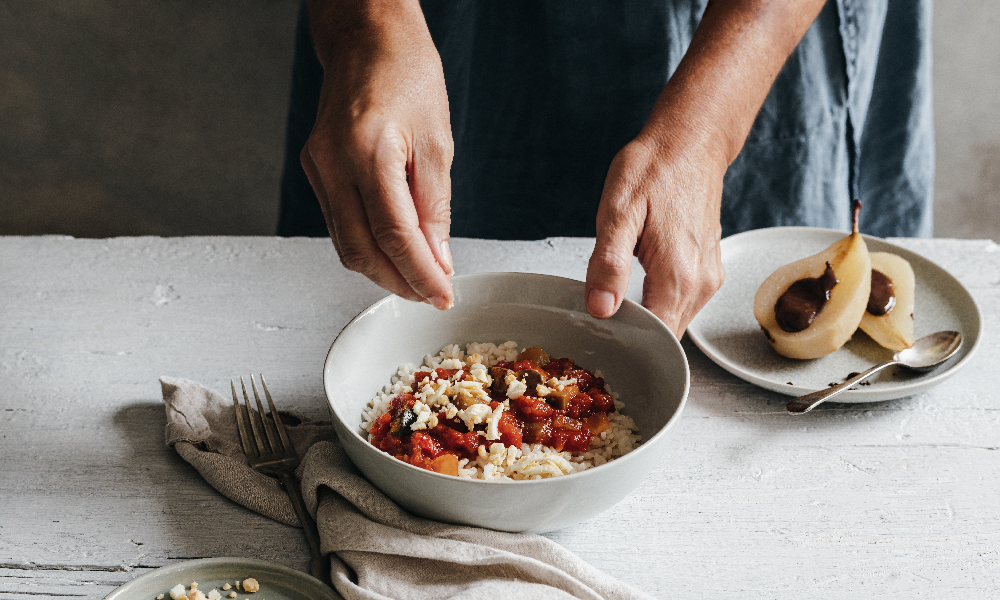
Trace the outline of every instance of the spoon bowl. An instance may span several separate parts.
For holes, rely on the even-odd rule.
[[[890,361],[877,365],[834,386],[795,398],[787,404],[786,408],[790,413],[801,414],[808,412],[820,404],[845,391],[887,367],[898,365],[917,372],[926,372],[938,366],[953,356],[962,346],[962,334],[956,331],[940,331],[918,338],[911,347],[898,351]]]
[[[914,371],[925,372],[939,365],[952,356],[959,350],[962,344],[962,335],[956,331],[939,331],[917,339],[911,347],[901,350],[894,355],[894,359],[899,364]]]

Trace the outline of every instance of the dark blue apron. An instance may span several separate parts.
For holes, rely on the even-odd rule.
[[[478,2],[470,0],[422,3],[430,31],[442,56],[456,150],[452,171],[452,236],[518,240],[595,235],[595,216],[608,168],[614,155],[640,131],[660,91],[684,54],[704,9],[704,2],[670,0],[619,2],[539,1]],[[775,225],[803,225],[849,229],[851,198],[860,197],[864,204],[862,231],[880,236],[930,236],[932,227],[933,139],[930,88],[930,2],[925,0],[830,0],[788,60],[758,116],[744,148],[725,176],[722,215],[723,235]],[[297,158],[314,119],[323,73],[312,51],[304,10],[298,32],[278,235],[327,235],[324,221]]]

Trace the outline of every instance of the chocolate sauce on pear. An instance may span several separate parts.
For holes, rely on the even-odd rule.
[[[892,281],[889,277],[877,270],[872,269],[871,274],[871,291],[866,311],[874,316],[882,316],[891,312],[896,303]]]
[[[803,278],[793,283],[779,298],[775,305],[775,319],[782,330],[791,333],[802,331],[809,327],[830,297],[830,292],[839,281],[835,275],[831,265],[827,261],[825,272],[818,278]]]

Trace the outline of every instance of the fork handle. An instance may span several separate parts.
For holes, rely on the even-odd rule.
[[[293,474],[284,473],[278,476],[280,481],[286,490],[304,531],[311,555],[310,564],[310,572],[312,576],[329,585],[329,569],[324,567],[324,562],[320,547],[319,533],[316,523],[309,513],[302,497],[299,480]]]

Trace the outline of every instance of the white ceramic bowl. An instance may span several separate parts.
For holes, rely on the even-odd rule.
[[[613,319],[597,320],[588,315],[583,301],[583,282],[545,275],[514,273],[485,273],[454,277],[455,306],[446,312],[391,296],[377,302],[354,318],[337,337],[327,356],[324,371],[324,385],[340,441],[353,462],[370,482],[407,510],[429,519],[509,531],[549,531],[563,528],[595,516],[620,501],[652,471],[661,467],[670,429],[679,418],[689,390],[690,378],[686,357],[676,337],[652,313],[627,299]],[[585,369],[602,371],[606,381],[625,404],[624,413],[634,418],[642,438],[639,448],[602,466],[564,476],[535,481],[491,482],[464,479],[435,473],[406,464],[372,446],[360,426],[362,410],[404,363],[419,365],[426,354],[436,355],[446,344],[476,342],[500,343],[514,339],[521,349],[539,344],[555,356],[570,356]]]

